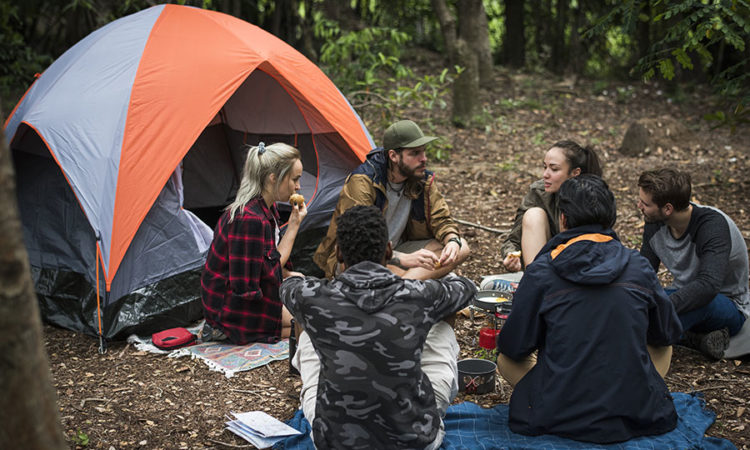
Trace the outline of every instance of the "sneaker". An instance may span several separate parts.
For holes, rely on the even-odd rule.
[[[222,341],[227,339],[227,336],[221,331],[212,327],[206,321],[203,327],[198,336],[198,339],[202,342]]]
[[[723,329],[715,330],[705,334],[701,333],[687,332],[685,334],[684,344],[689,347],[695,349],[716,360],[721,359],[729,344],[729,336],[728,327]]]

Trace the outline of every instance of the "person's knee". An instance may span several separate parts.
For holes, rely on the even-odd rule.
[[[527,210],[524,214],[522,224],[523,228],[533,228],[535,229],[541,227],[548,226],[547,215],[543,208],[537,207],[532,207]]]
[[[317,390],[320,367],[320,361],[306,332],[299,334],[297,350],[293,358],[293,365],[300,372],[300,376],[302,380],[302,386],[300,394],[300,399],[301,407],[306,418],[312,423],[315,413]]]
[[[504,380],[514,387],[536,364],[536,355],[532,354],[519,361],[516,361],[508,357],[502,353],[498,353],[497,364],[497,371]]]
[[[433,388],[436,400],[436,405],[443,416],[457,394],[458,390],[458,379],[457,360],[459,352],[459,347],[452,328],[446,322],[442,321],[434,325],[428,334],[423,350],[421,365],[422,370],[428,378]]]
[[[663,379],[665,378],[668,372],[671,363],[672,351],[673,353],[672,346],[667,346],[659,347],[647,345],[647,350],[654,366]]]

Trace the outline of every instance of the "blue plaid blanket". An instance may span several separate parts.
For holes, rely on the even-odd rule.
[[[620,450],[663,449],[737,449],[732,443],[725,439],[704,436],[705,432],[715,419],[714,413],[704,407],[704,402],[700,394],[672,393],[674,403],[679,416],[678,424],[675,430],[661,435],[636,438],[626,442],[608,445],[599,445],[548,435],[530,437],[514,433],[508,428],[508,405],[502,404],[490,409],[485,409],[474,403],[466,402],[450,406],[445,419],[446,435],[441,449],[546,449],[550,450],[565,449],[616,449]],[[273,449],[314,449],[309,433],[311,428],[300,410],[287,424],[304,433],[280,442]]]

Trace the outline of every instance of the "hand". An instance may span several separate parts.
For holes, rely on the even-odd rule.
[[[289,219],[289,226],[299,227],[302,221],[307,213],[307,207],[305,203],[302,203],[301,206],[296,204],[292,204],[292,210]]]
[[[460,249],[459,244],[454,241],[449,241],[443,248],[439,261],[439,267],[445,266],[453,263],[457,259]]]
[[[419,267],[431,270],[434,270],[435,265],[439,260],[433,252],[425,249],[421,249],[415,252],[407,254],[403,253],[399,254],[398,257],[400,264],[403,268],[410,268]]]
[[[509,253],[502,262],[508,272],[517,272],[522,269],[520,257],[513,255]]]

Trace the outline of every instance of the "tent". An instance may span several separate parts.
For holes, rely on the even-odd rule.
[[[237,191],[247,144],[286,142],[301,149],[304,171],[301,183],[309,211],[300,234],[327,226],[345,177],[375,145],[361,120],[345,98],[319,68],[287,44],[259,28],[223,13],[176,5],[159,5],[117,20],[93,32],[62,55],[32,85],[5,122],[5,132],[14,158],[24,235],[43,318],[51,323],[105,338],[121,338],[133,332],[143,333],[183,325],[200,317],[199,276],[213,230],[190,211],[217,210],[230,202]]]

